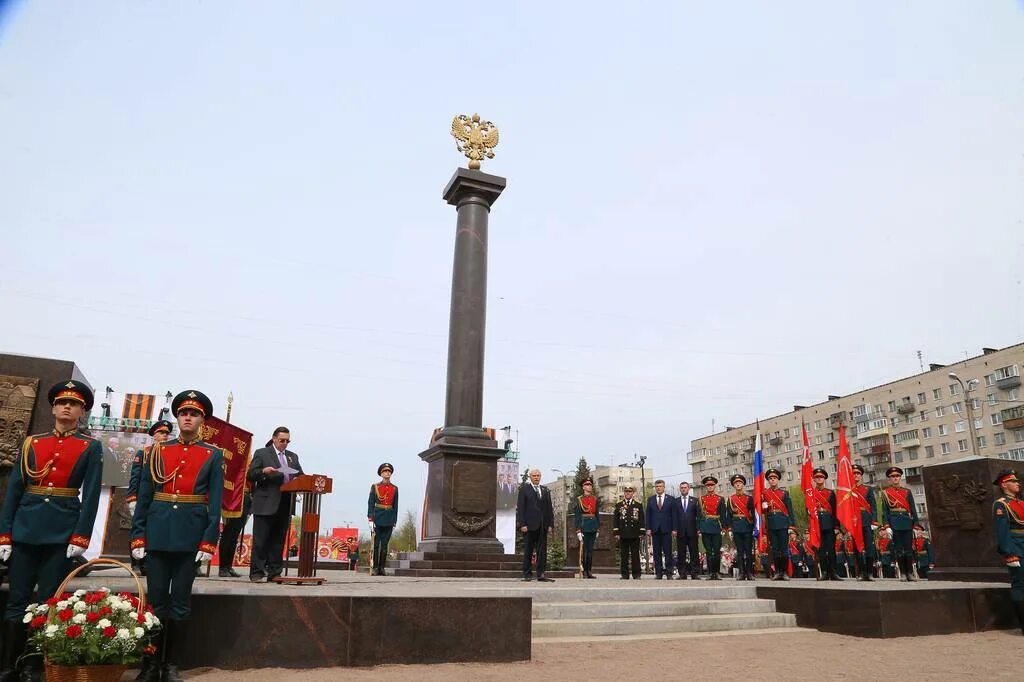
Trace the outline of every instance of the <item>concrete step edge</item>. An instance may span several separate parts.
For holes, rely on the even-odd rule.
[[[720,619],[733,620],[743,622],[753,618],[778,617],[782,619],[795,618],[793,614],[778,612],[759,612],[755,613],[694,614],[688,615],[609,617],[558,619],[531,619],[534,625],[562,624],[566,625],[575,624],[590,624],[602,622],[630,623],[637,622],[658,622],[681,621],[687,622]]]
[[[590,635],[568,636],[533,636],[532,641],[532,646],[540,646],[551,644],[577,643],[599,641],[603,642],[614,641],[659,640],[730,636],[741,635],[745,637],[753,635],[776,635],[782,633],[805,633],[813,630],[808,628],[790,627],[776,627],[739,630],[670,633],[657,633],[622,635]]]

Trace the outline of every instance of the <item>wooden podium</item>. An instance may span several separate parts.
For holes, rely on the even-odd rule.
[[[286,575],[274,578],[274,582],[303,585],[307,584],[320,585],[326,580],[316,575],[318,555],[318,540],[320,520],[321,495],[332,492],[332,479],[324,475],[314,475],[302,474],[281,486],[281,492],[301,493],[303,497],[298,550],[299,564],[297,575],[293,577]]]

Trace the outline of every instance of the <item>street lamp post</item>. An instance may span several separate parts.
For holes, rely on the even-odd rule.
[[[969,394],[979,382],[976,378],[970,379],[965,383],[955,372],[949,372],[948,377],[958,382],[962,389],[967,413],[969,430],[971,441],[971,451],[974,455],[978,456],[978,446],[976,430],[974,421],[973,408]]]
[[[567,476],[559,469],[553,468],[552,470],[560,475],[560,480],[562,484],[563,496],[561,508],[563,519],[563,552],[566,557],[568,556],[567,541],[567,524],[568,502],[568,497],[569,493]],[[560,567],[560,569],[565,567]]]

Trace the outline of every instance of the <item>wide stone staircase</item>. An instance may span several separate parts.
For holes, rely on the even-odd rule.
[[[510,596],[533,596],[532,636],[534,644],[581,641],[606,641],[612,639],[668,639],[734,632],[757,633],[796,630],[796,615],[776,612],[774,600],[757,598],[754,584],[694,584],[685,586],[681,583],[627,583],[611,586],[608,580],[561,582],[543,586],[530,584],[502,589],[500,593]]]
[[[401,552],[396,559],[389,560],[386,567],[393,575],[411,577],[466,578],[517,578],[522,576],[522,555],[487,553],[479,554],[432,552]],[[553,578],[572,578],[575,574],[570,570],[549,571],[545,574]]]

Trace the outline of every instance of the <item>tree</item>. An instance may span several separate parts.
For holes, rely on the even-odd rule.
[[[411,510],[407,510],[403,520],[400,525],[396,528],[389,544],[389,550],[410,552],[415,550],[417,546],[416,518]]]
[[[577,466],[574,478],[573,492],[572,495],[574,499],[582,495],[583,495],[582,482],[587,479],[592,479],[592,474],[585,457],[580,457]]]
[[[809,528],[809,518],[805,500],[805,495],[800,486],[793,486],[788,488],[793,507],[794,515],[794,525],[799,529],[805,529]]]

